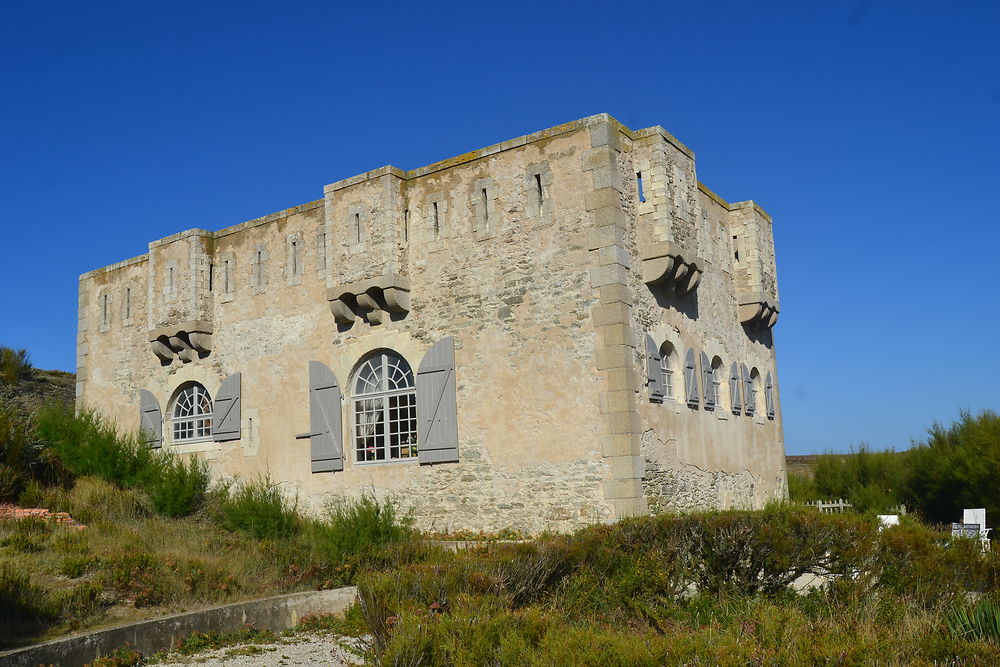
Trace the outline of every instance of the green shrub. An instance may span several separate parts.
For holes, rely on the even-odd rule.
[[[297,512],[297,503],[289,501],[282,493],[278,485],[271,482],[269,478],[264,477],[252,482],[241,481],[229,486],[222,486],[216,491],[213,512],[217,523],[228,530],[242,532],[259,539],[272,539],[289,537],[301,531],[302,522]]]
[[[930,520],[941,522],[959,521],[963,508],[985,507],[990,515],[1000,515],[1000,486],[996,482],[1000,474],[1000,414],[987,410],[974,417],[969,412],[963,412],[959,420],[947,428],[935,423],[929,430],[929,440],[918,444],[909,452],[911,465],[908,501]]]
[[[156,511],[162,515],[176,517],[189,515],[201,507],[205,501],[210,480],[210,471],[207,463],[195,457],[190,457],[187,462],[179,458],[169,458],[164,461],[157,477],[146,482],[144,486]]]
[[[112,423],[100,416],[96,411],[85,409],[75,415],[69,406],[49,405],[41,409],[36,415],[36,428],[38,436],[55,452],[64,466],[75,474],[83,476],[96,476],[122,487],[139,487],[160,475],[163,465],[157,454],[146,446],[138,433],[119,433]]]
[[[813,486],[818,496],[809,500],[842,498],[850,502],[857,511],[886,511],[899,505],[907,496],[908,465],[906,452],[899,453],[889,450],[878,452],[871,450],[863,443],[858,450],[849,454],[830,454],[818,457],[814,471]]]
[[[96,412],[85,410],[76,416],[66,406],[48,406],[40,412],[37,419],[39,436],[46,441],[64,466],[77,475],[98,477],[120,487],[140,489],[148,495],[156,512],[168,516],[185,516],[200,508],[205,501],[210,478],[208,464],[194,457],[186,461],[170,453],[154,451],[147,446],[139,433],[122,433]]]
[[[393,501],[388,498],[381,500],[369,493],[363,493],[359,499],[344,498],[330,504],[321,520],[309,522],[307,531],[321,557],[332,563],[340,563],[353,560],[362,555],[369,554],[376,548],[403,542],[412,536],[411,517],[400,515]]]

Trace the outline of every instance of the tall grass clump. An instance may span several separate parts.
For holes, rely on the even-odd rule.
[[[412,518],[408,515],[401,515],[391,498],[379,499],[373,494],[365,492],[357,499],[342,498],[327,506],[326,512],[320,521],[311,522],[309,531],[321,556],[331,562],[349,561],[353,557],[370,553],[377,548],[402,542],[412,537]]]
[[[300,532],[302,524],[297,508],[297,502],[289,500],[282,492],[279,485],[272,482],[269,477],[264,476],[252,481],[238,481],[230,485],[222,485],[216,489],[213,505],[213,516],[218,524],[228,530],[245,533],[258,539],[273,539],[290,537]]]
[[[32,367],[28,353],[26,349],[17,350],[4,346],[0,346],[0,384],[5,384],[11,386],[15,386],[19,380],[27,378],[30,374]]]
[[[17,638],[41,628],[53,621],[53,615],[48,607],[44,591],[31,583],[28,575],[18,570],[10,563],[0,562],[0,647],[9,647]]]

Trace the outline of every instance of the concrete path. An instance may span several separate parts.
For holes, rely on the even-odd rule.
[[[257,642],[223,648],[185,656],[168,656],[168,662],[154,663],[163,667],[190,667],[194,665],[201,667],[277,667],[302,665],[315,666],[348,667],[365,664],[359,656],[347,649],[358,646],[358,640],[352,638],[323,634],[299,633],[272,644]]]

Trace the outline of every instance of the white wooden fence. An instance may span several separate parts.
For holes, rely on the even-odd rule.
[[[803,505],[817,508],[820,513],[841,513],[852,509],[853,505],[843,499],[834,500],[821,500],[802,502]],[[906,509],[905,505],[901,505],[891,509],[889,513],[894,513],[902,515],[906,515]]]

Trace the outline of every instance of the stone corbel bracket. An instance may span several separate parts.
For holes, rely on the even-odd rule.
[[[771,328],[776,324],[780,310],[778,303],[762,294],[738,294],[738,315],[742,324],[751,329],[762,330]]]
[[[208,354],[211,350],[213,329],[211,323],[200,320],[193,320],[149,331],[149,340],[153,352],[162,362],[171,363],[174,358],[178,358],[184,363],[188,363],[198,358],[200,354]]]
[[[364,316],[373,326],[384,322],[384,312],[407,313],[410,309],[410,288],[407,280],[395,274],[388,274],[376,278],[368,279],[327,289],[327,298],[330,302],[330,309],[338,324],[350,325],[360,316]]]
[[[642,253],[641,260],[643,281],[650,286],[663,286],[679,295],[683,295],[694,291],[700,282],[703,273],[706,267],[705,262],[685,259],[680,249],[676,245],[666,242],[650,244]]]

